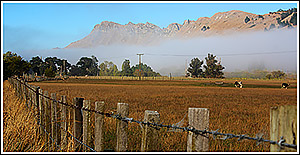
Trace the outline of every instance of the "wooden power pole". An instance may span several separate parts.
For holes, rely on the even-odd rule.
[[[145,54],[137,54],[139,57],[139,80],[141,80],[141,56]]]

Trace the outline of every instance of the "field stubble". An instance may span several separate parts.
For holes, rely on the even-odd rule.
[[[143,120],[145,110],[152,110],[160,112],[160,119],[163,124],[174,124],[182,120],[187,113],[189,107],[198,108],[208,108],[210,117],[209,124],[209,130],[218,130],[223,133],[244,134],[255,138],[257,134],[264,134],[263,138],[269,139],[270,111],[271,107],[283,105],[297,105],[297,89],[280,89],[280,83],[280,81],[243,81],[244,85],[248,82],[249,85],[263,85],[263,88],[247,88],[247,85],[242,89],[231,87],[216,87],[200,86],[194,81],[190,83],[186,81],[132,81],[110,80],[72,80],[64,82],[45,82],[31,83],[37,85],[51,93],[57,93],[58,96],[62,95],[66,95],[68,104],[72,104],[73,97],[82,97],[86,100],[97,101],[105,101],[105,112],[116,111],[117,103],[129,103],[129,116],[137,120]],[[238,141],[235,139],[222,140],[210,138],[209,151],[269,151],[270,146],[267,142],[256,147],[256,142],[248,140]],[[187,133],[183,132],[170,132],[165,129],[161,129],[159,142],[157,144],[161,151],[171,151],[173,152],[186,151],[186,143]],[[111,118],[105,118],[105,142],[104,146],[106,150],[114,150],[116,143],[116,121]],[[133,123],[129,123],[128,151],[140,151],[141,141],[141,127]],[[188,120],[185,116],[183,127],[188,125]],[[272,88],[276,85],[279,88]]]

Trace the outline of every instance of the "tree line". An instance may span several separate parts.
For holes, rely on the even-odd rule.
[[[136,76],[137,78],[139,71],[139,64],[138,64],[134,66],[130,66],[130,60],[126,59],[123,61],[121,70],[119,72],[117,65],[115,64],[111,61],[106,61],[102,62],[99,66],[97,65],[98,61],[96,57],[95,56],[91,56],[91,58],[87,57],[82,57],[76,64],[71,66],[69,74],[73,76],[82,76],[86,75],[91,76]],[[161,76],[160,74],[156,72],[149,66],[147,64],[141,63],[141,76],[148,77],[152,77]]]
[[[98,66],[99,61],[98,61],[97,57],[93,56],[89,57],[81,57],[75,65],[71,65],[66,59],[60,59],[56,57],[47,57],[43,60],[41,57],[37,56],[33,57],[28,61],[25,60],[20,56],[15,53],[9,51],[3,54],[4,70],[4,79],[14,75],[21,76],[25,73],[34,74],[38,76],[54,77],[58,75],[84,76],[135,76],[139,76],[139,64],[130,66],[130,60],[125,59],[122,65],[122,70],[119,71],[117,65],[110,61],[105,61]],[[142,63],[141,66],[141,76],[148,77],[152,77],[161,76],[160,74],[154,71],[151,67],[146,64]]]
[[[66,59],[60,59],[56,57],[47,57],[43,60],[41,57],[37,56],[33,57],[28,61],[25,60],[20,56],[15,53],[8,51],[3,56],[3,70],[4,80],[13,75],[21,76],[25,73],[34,74],[39,76],[54,77],[58,75],[83,76],[132,76],[139,77],[139,64],[134,65],[130,66],[130,60],[125,59],[122,64],[121,70],[118,69],[117,65],[110,61],[105,61],[100,64],[96,56],[86,57],[81,57],[75,65],[71,65]],[[222,62],[217,60],[215,55],[208,53],[208,57],[205,57],[205,61],[200,59],[196,57],[192,59],[187,70],[186,77],[201,78],[224,78],[223,70],[226,68],[220,64]],[[255,78],[259,73],[259,78],[274,79],[278,79],[285,78],[286,74],[279,70],[270,72],[266,71],[260,72],[255,73]],[[155,77],[162,76],[157,72],[153,71],[153,69],[145,63],[141,63],[141,76],[146,77]],[[232,73],[227,77],[253,77],[244,71],[240,73]]]

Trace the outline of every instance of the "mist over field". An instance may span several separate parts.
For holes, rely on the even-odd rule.
[[[280,69],[285,72],[296,71],[297,69],[297,28],[279,30],[247,32],[239,33],[236,32],[229,35],[222,35],[207,37],[199,37],[191,39],[166,40],[157,45],[146,46],[136,45],[116,45],[98,46],[97,48],[75,49],[77,48],[67,49],[31,50],[26,50],[18,53],[26,59],[29,60],[33,57],[38,55],[44,58],[51,56],[55,56],[59,58],[66,59],[72,64],[76,64],[79,59],[84,56],[91,57],[92,54],[97,57],[99,61],[99,64],[105,61],[111,61],[117,65],[120,71],[122,63],[125,59],[130,59],[131,66],[138,64],[138,58],[137,53],[145,53],[142,57],[142,62],[152,67],[154,71],[158,72],[162,75],[166,75],[179,76],[184,75],[186,67],[195,56],[203,60],[209,52],[215,55],[219,61],[221,58],[221,63],[225,68],[225,72],[259,69],[276,70]]]

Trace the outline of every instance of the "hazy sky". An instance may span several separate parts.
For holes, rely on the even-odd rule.
[[[263,2],[259,1],[255,3],[234,2],[219,2],[209,1],[205,3],[195,1],[189,2],[182,1],[182,2],[175,1],[172,3],[168,1],[165,3],[134,2],[124,3],[111,2],[105,3],[90,3],[74,1],[74,4],[67,1],[63,3],[44,2],[38,3],[14,3],[1,1],[2,18],[1,27],[3,33],[1,33],[2,40],[1,46],[2,54],[9,50],[18,54],[28,60],[32,57],[38,55],[45,57],[50,56],[56,56],[49,52],[52,48],[59,47],[64,47],[73,42],[81,39],[90,33],[94,26],[104,21],[111,21],[122,24],[126,24],[131,21],[136,24],[150,22],[162,28],[166,27],[172,23],[177,23],[182,24],[186,19],[196,20],[200,17],[210,17],[219,12],[223,12],[233,10],[239,10],[256,14],[264,14],[282,9],[286,10],[298,6],[297,1],[275,1],[271,3],[269,1]],[[104,56],[92,50],[84,53],[71,55],[64,53],[60,50],[57,56],[66,56],[65,59],[75,55],[79,58],[72,58],[71,63],[75,63],[82,56],[91,56],[91,54],[101,57]],[[141,48],[128,46],[128,48],[137,50],[130,54],[125,52],[123,55],[129,57],[129,55],[135,64],[137,58],[136,54]],[[105,55],[107,59],[115,59],[119,57],[124,60],[121,53],[115,53],[114,56]],[[117,47],[102,47],[110,50]],[[281,49],[287,51],[291,49]],[[122,64],[117,64],[118,68]],[[148,60],[145,56],[144,60]],[[206,50],[205,55],[208,55]],[[298,50],[296,48],[291,50]],[[296,41],[295,38],[292,42]]]

